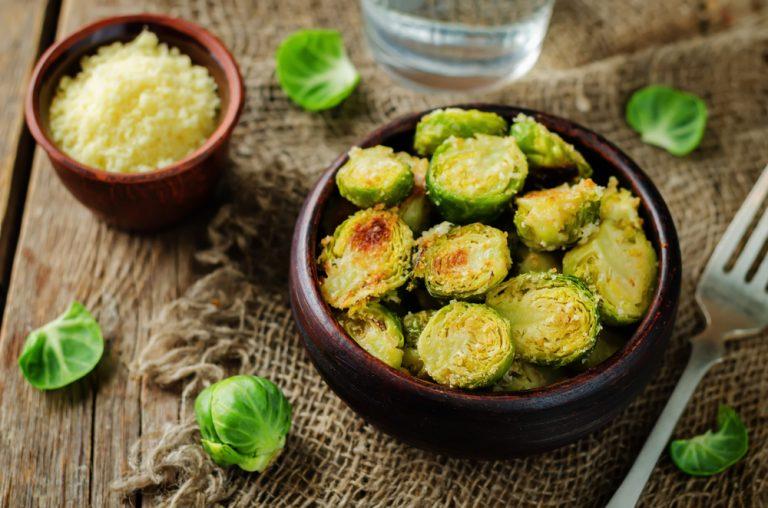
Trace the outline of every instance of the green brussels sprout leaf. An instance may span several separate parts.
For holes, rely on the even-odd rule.
[[[695,476],[709,476],[722,472],[740,460],[748,451],[748,433],[746,428],[735,411],[726,405],[719,405],[717,418],[718,430],[714,432],[710,430],[704,433],[688,439],[673,440],[670,444],[670,455],[675,465],[685,473]]]
[[[83,305],[74,301],[62,315],[38,329],[31,332],[25,341],[22,352],[18,360],[21,371],[26,380],[37,389],[50,390],[60,388],[82,378],[93,370],[103,355],[104,343],[100,326]]]
[[[291,426],[291,406],[278,387],[268,380],[256,376],[244,375],[237,375],[218,382],[203,390],[195,400],[195,413],[202,437],[202,446],[216,464],[224,467],[235,465],[246,471],[257,471],[262,472],[269,467],[282,452],[287,434]]]
[[[533,364],[519,360],[515,360],[502,378],[493,385],[492,391],[497,392],[512,392],[528,390],[543,387],[561,380],[564,376],[562,370]]]
[[[695,95],[665,86],[651,85],[636,91],[627,103],[626,112],[626,122],[642,136],[644,142],[664,149],[676,156],[686,156],[699,145],[705,130],[708,112],[705,102]]]
[[[279,83],[290,99],[303,108],[310,111],[319,111],[333,108],[350,95],[360,80],[360,76],[346,54],[341,34],[333,30],[300,30],[289,35],[281,43],[276,53],[276,72]]]

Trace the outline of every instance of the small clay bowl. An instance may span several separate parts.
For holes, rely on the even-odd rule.
[[[25,110],[27,123],[33,136],[46,152],[61,181],[78,200],[104,221],[117,227],[137,231],[155,230],[177,222],[209,199],[226,165],[229,139],[243,108],[244,92],[242,78],[236,62],[220,40],[203,28],[183,20],[162,15],[141,14],[107,18],[84,27],[52,46],[42,55],[33,72],[26,99]],[[100,47],[118,41],[126,42],[135,38],[145,28],[154,32],[162,42],[177,48],[192,59],[193,63],[207,68],[216,82],[221,103],[217,127],[204,144],[184,159],[152,172],[137,174],[112,173],[81,164],[62,152],[52,141],[49,130],[49,107],[60,80],[65,75],[74,76],[80,69],[80,60],[84,55],[93,54]]]
[[[603,363],[580,374],[543,388],[509,394],[453,389],[415,378],[387,366],[367,353],[350,338],[333,318],[332,310],[321,298],[316,260],[319,240],[349,213],[336,189],[334,175],[348,158],[344,153],[326,170],[306,199],[295,226],[291,255],[290,296],[294,316],[311,360],[330,387],[355,411],[378,428],[411,445],[452,455],[480,458],[504,458],[541,452],[568,444],[606,425],[642,390],[660,364],[671,334],[680,293],[681,259],[677,236],[671,216],[659,192],[642,170],[615,146],[599,135],[571,121],[547,114],[515,107],[496,105],[470,104],[454,106],[496,112],[509,121],[521,112],[530,115],[576,146],[593,166],[595,180],[603,185],[611,174],[642,200],[640,208],[648,237],[659,255],[658,285],[646,316],[635,326],[626,330],[628,338],[625,347]],[[361,140],[358,146],[368,147],[380,144],[411,152],[415,125],[427,111],[405,116],[383,126]]]

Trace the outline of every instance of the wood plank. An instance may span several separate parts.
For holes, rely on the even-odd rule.
[[[0,413],[0,428],[6,429],[0,454],[1,463],[19,465],[0,478],[0,504],[19,506],[57,505],[74,506],[112,506],[122,502],[137,504],[137,499],[120,500],[110,491],[109,484],[127,469],[129,451],[140,435],[143,417],[149,430],[159,430],[164,422],[175,421],[178,410],[177,395],[157,389],[131,377],[129,367],[148,336],[149,326],[163,305],[178,296],[191,281],[191,255],[194,241],[206,221],[198,217],[183,227],[154,235],[132,235],[104,226],[70,196],[55,176],[43,151],[36,150],[24,218],[8,298],[7,312],[0,335],[0,396],[11,410]],[[107,341],[106,353],[95,374],[71,387],[52,393],[40,393],[30,387],[19,375],[16,360],[26,333],[60,313],[73,298],[81,301],[92,310],[102,325]],[[145,10],[131,2],[63,1],[58,34],[66,34],[90,20],[117,13]]]
[[[0,310],[2,308],[10,271],[12,252],[17,236],[23,197],[26,189],[33,148],[32,137],[24,130],[23,104],[27,81],[39,50],[49,0],[0,0],[0,18],[4,34],[0,41],[0,117]],[[48,25],[47,30],[51,31],[55,28]]]

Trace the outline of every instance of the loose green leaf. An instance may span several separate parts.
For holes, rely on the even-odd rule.
[[[101,329],[96,321],[83,305],[76,301],[71,303],[66,312],[54,320],[29,334],[25,341],[19,361],[21,371],[26,380],[35,387],[42,390],[49,390],[63,387],[83,377],[93,370],[103,354],[104,344]]]
[[[707,119],[707,107],[703,100],[692,94],[664,86],[652,85],[636,91],[629,100],[626,109],[626,120],[631,127],[641,135],[643,142],[666,149],[670,153],[677,156],[687,155],[699,145],[705,130]]]
[[[201,392],[195,400],[195,413],[202,437],[201,444],[214,462],[223,467],[235,465],[246,471],[265,471],[282,452],[287,434],[291,426],[291,405],[277,386],[263,378],[247,375],[237,375],[215,383]]]
[[[346,54],[341,34],[334,30],[300,30],[286,37],[279,46],[276,55],[276,70],[278,80],[283,90],[292,100],[303,108],[310,111],[319,111],[333,108],[350,95],[360,80],[360,76]]]
[[[727,406],[720,404],[717,418],[718,428],[716,432],[709,430],[703,434],[687,439],[675,440],[670,443],[670,454],[675,465],[685,473],[696,476],[709,476],[722,472],[737,462],[746,454],[748,447],[748,434],[746,428],[734,410]]]

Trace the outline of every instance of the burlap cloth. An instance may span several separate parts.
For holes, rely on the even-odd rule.
[[[128,494],[138,488],[171,505],[190,505],[455,506],[593,506],[605,503],[626,473],[682,370],[688,354],[687,338],[704,325],[693,301],[694,286],[706,259],[768,158],[768,27],[759,2],[668,1],[664,0],[620,2],[563,0],[559,2],[541,61],[529,76],[498,93],[487,95],[420,95],[394,85],[373,63],[363,41],[356,2],[274,0],[270,2],[217,2],[145,3],[147,9],[166,10],[204,24],[221,36],[238,58],[246,81],[248,101],[232,144],[233,167],[226,182],[230,193],[209,228],[209,247],[197,254],[205,272],[184,297],[170,304],[159,321],[160,329],[133,368],[181,396],[181,421],[169,423],[163,435],[143,435],[145,454],[137,442],[130,470],[113,487]],[[630,154],[654,179],[675,216],[684,260],[683,288],[675,335],[658,374],[640,397],[604,430],[557,451],[530,458],[491,462],[457,460],[410,448],[377,431],[348,409],[322,382],[303,349],[287,303],[287,265],[291,228],[303,197],[326,164],[372,128],[406,112],[471,99],[527,106],[569,117],[607,136]],[[677,471],[665,453],[653,474],[642,501],[642,506],[768,506],[768,342],[766,335],[729,344],[726,359],[706,376],[676,429],[676,436],[688,436],[713,426],[718,403],[733,405],[749,428],[751,442],[748,457],[721,475],[696,480]],[[267,376],[283,388],[294,407],[294,426],[282,459],[264,475],[215,468],[197,443],[199,436],[192,416],[193,399],[203,385],[237,371]],[[304,113],[287,100],[274,79],[273,50],[284,35],[303,27],[332,27],[341,30],[363,79],[358,89],[340,108],[321,114]],[[630,92],[648,83],[664,83],[690,90],[707,100],[711,117],[701,148],[682,160],[642,143],[623,121],[624,106]]]

